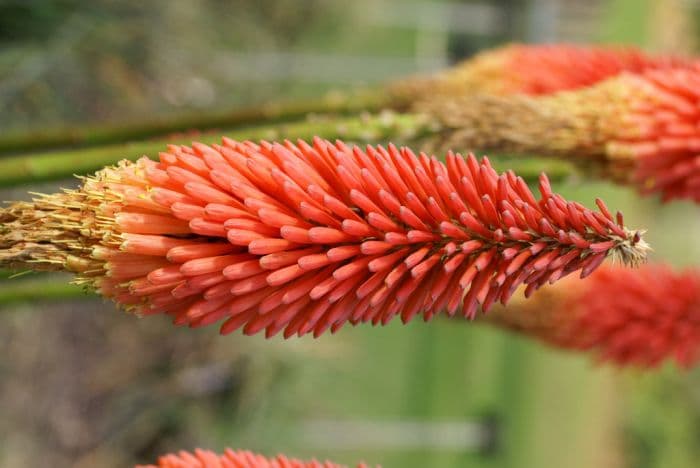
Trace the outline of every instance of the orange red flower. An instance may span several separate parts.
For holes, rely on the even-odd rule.
[[[413,102],[422,99],[429,99],[436,94],[450,96],[481,93],[504,96],[516,94],[522,94],[534,96],[587,87],[624,72],[639,73],[651,69],[660,69],[691,64],[692,60],[670,56],[653,56],[633,47],[597,46],[585,46],[569,44],[548,44],[542,45],[511,44],[484,51],[428,79],[417,78],[400,81],[391,88],[399,101]]]
[[[248,451],[226,449],[222,455],[206,450],[196,449],[193,453],[182,451],[175,454],[168,454],[160,457],[156,465],[138,465],[134,468],[345,468],[345,466],[328,461],[322,462],[316,460],[304,461],[280,455],[270,458]],[[368,468],[364,463],[359,463],[356,468]]]
[[[683,367],[691,367],[700,361],[700,271],[693,269],[676,271],[665,265],[648,264],[635,270],[614,266],[605,266],[597,270],[585,281],[568,279],[538,292],[527,301],[497,310],[487,316],[486,320],[524,334],[537,337],[557,347],[592,352],[601,360],[624,366],[654,367],[671,360]]]
[[[541,200],[537,200],[523,180],[511,172],[499,175],[487,161],[448,153],[445,165],[436,158],[391,146],[358,148],[316,139],[312,144],[236,142],[225,138],[222,145],[171,146],[157,161],[146,158],[105,170],[87,180],[81,190],[40,199],[43,222],[25,222],[26,240],[51,227],[49,238],[37,244],[64,248],[66,260],[84,281],[125,308],[143,315],[168,313],[178,325],[201,326],[224,320],[221,330],[225,334],[242,327],[247,335],[264,330],[268,337],[283,331],[285,337],[338,330],[342,325],[368,322],[385,324],[398,315],[406,323],[419,314],[426,320],[443,311],[472,318],[480,306],[486,312],[494,302],[506,303],[518,286],[526,283],[528,293],[576,271],[587,277],[611,254],[632,265],[643,261],[647,248],[639,233],[625,229],[621,215],[613,216],[599,199],[597,212],[553,193],[545,176],[540,181]]]
[[[419,108],[440,122],[442,129],[436,137],[440,147],[457,148],[474,148],[562,157],[585,164],[600,166],[605,174],[619,181],[635,185],[644,193],[659,193],[664,200],[688,199],[700,202],[700,87],[700,66],[690,65],[647,69],[635,74],[625,72],[586,88],[534,97],[524,96],[463,95],[426,102]]]

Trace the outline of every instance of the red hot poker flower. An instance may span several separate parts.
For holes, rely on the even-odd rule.
[[[329,461],[321,462],[315,460],[303,461],[281,455],[271,458],[248,451],[226,449],[222,455],[206,450],[197,449],[192,453],[182,451],[175,454],[169,454],[160,457],[156,465],[138,465],[134,468],[264,468],[345,468],[344,466]],[[368,468],[365,463],[357,464],[357,468]]]
[[[564,44],[528,45],[516,44],[502,49],[504,66],[502,73],[505,93],[520,93],[534,95],[549,94],[560,91],[586,87],[624,72],[638,73],[652,68],[656,69],[686,63],[686,60],[669,56],[653,56],[633,47],[607,47]]]
[[[33,264],[64,267],[79,271],[79,277],[121,305],[143,315],[167,313],[179,324],[201,326],[224,319],[222,334],[242,327],[248,335],[264,329],[269,337],[283,330],[285,337],[336,330],[348,323],[387,323],[398,314],[405,323],[421,313],[426,321],[441,311],[473,318],[480,304],[485,312],[497,301],[505,303],[520,284],[527,284],[528,293],[578,270],[586,277],[610,254],[633,266],[643,261],[647,249],[639,233],[624,229],[621,214],[615,219],[600,200],[598,213],[553,193],[545,176],[540,177],[541,200],[537,201],[523,180],[511,172],[498,175],[486,159],[447,154],[446,164],[424,154],[416,155],[408,149],[368,147],[365,151],[317,139],[312,143],[241,143],[224,138],[223,145],[171,146],[157,162],[146,158],[106,170],[87,180],[80,191],[41,198],[29,209],[15,208],[16,230],[24,231],[23,240],[38,239],[28,247],[6,249],[6,265],[30,255]],[[46,248],[47,254],[35,254],[36,245]],[[31,213],[45,213],[39,223]]]
[[[619,181],[635,184],[643,193],[658,193],[666,200],[681,198],[700,202],[700,108],[697,104],[700,94],[700,65],[645,70],[637,74],[623,73],[590,87],[538,97],[524,96],[501,97],[468,95],[446,99],[435,99],[424,104],[422,110],[437,121],[443,129],[435,138],[440,147],[459,148],[473,148],[564,157],[586,164],[593,163],[601,166],[605,174]]]
[[[540,338],[560,348],[592,351],[602,360],[625,366],[655,367],[672,359],[682,367],[692,367],[700,361],[700,270],[675,271],[666,265],[645,265],[634,271],[619,267],[604,267],[597,270],[584,283],[572,278],[538,292],[527,301],[496,310],[486,318],[489,322]]]
[[[456,95],[483,93],[505,96],[515,94],[544,95],[567,90],[573,90],[589,86],[624,72],[638,73],[651,69],[658,69],[690,64],[690,60],[667,56],[653,56],[631,47],[614,47],[584,46],[568,44],[529,45],[521,44],[511,44],[482,52],[442,72],[432,79],[411,79],[399,81],[392,89],[399,99],[410,103],[422,98],[429,99],[435,94]]]
[[[700,64],[690,67],[679,67],[662,70],[649,70],[639,75],[624,75],[619,78],[618,103],[610,105],[611,114],[604,123],[614,125],[618,130],[611,131],[606,147],[606,155],[613,165],[632,166],[629,178],[640,186],[644,193],[661,193],[664,200],[682,198],[700,203],[700,109],[698,105],[700,78]],[[615,118],[612,113],[618,111],[619,115]]]

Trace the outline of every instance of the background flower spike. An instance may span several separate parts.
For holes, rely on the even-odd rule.
[[[652,55],[631,46],[598,46],[567,44],[546,44],[542,45],[520,44],[510,44],[481,52],[466,60],[431,77],[418,77],[398,81],[389,88],[399,102],[410,103],[418,99],[429,99],[437,95],[451,96],[482,93],[502,96],[521,94],[534,96],[587,87],[624,72],[639,73],[647,70],[690,65],[693,61],[687,58],[664,55]]]
[[[571,278],[538,292],[527,301],[514,301],[508,307],[496,309],[484,319],[490,323],[541,339],[559,348],[592,352],[600,360],[622,366],[655,367],[674,360],[679,366],[689,368],[700,362],[700,271],[693,269],[675,271],[666,265],[646,264],[635,271],[615,266],[605,266],[596,271],[584,283]]]
[[[444,148],[477,148],[508,152],[562,157],[584,165],[593,165],[609,178],[636,186],[643,194],[658,193],[665,200],[686,198],[700,203],[700,108],[697,103],[700,98],[700,67],[688,65],[645,70],[637,74],[623,73],[589,87],[537,97],[527,96],[465,95],[427,101],[418,105],[418,109],[435,119],[443,129],[433,139],[432,146]]]
[[[444,311],[473,319],[479,307],[486,312],[496,301],[505,304],[519,285],[526,284],[526,295],[575,271],[585,278],[610,255],[633,267],[645,261],[647,246],[637,231],[630,231],[598,200],[599,212],[554,194],[545,175],[540,178],[538,201],[523,180],[511,172],[498,175],[487,160],[448,153],[445,164],[431,156],[392,146],[359,148],[317,139],[310,143],[236,142],[225,138],[222,145],[170,146],[157,162],[145,157],[134,163],[125,162],[85,180],[82,189],[38,197],[34,202],[13,204],[1,214],[6,229],[0,240],[0,265],[76,271],[78,280],[139,315],[169,314],[177,325],[202,326],[223,320],[222,334],[241,328],[247,334],[319,335],[328,330],[335,332],[346,323],[386,324],[398,315],[406,323],[419,314],[426,320]]]
[[[280,455],[270,458],[248,451],[227,449],[220,455],[207,450],[197,449],[192,453],[185,451],[161,456],[156,464],[150,465],[138,465],[134,468],[212,468],[216,467],[227,468],[324,468],[345,468],[345,466],[328,461],[320,461],[314,460],[304,461]],[[365,463],[359,463],[356,468],[369,468]]]

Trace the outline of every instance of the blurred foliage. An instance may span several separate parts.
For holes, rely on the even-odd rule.
[[[682,468],[695,466],[700,458],[700,369],[683,374],[667,367],[657,374],[644,376],[635,376],[634,380],[628,379],[626,383],[628,388],[631,401],[625,423],[625,443],[630,459],[630,466],[641,468]]]
[[[0,114],[0,127],[36,127],[53,123],[112,121],[141,115],[145,112],[156,115],[178,109],[196,109],[216,104],[220,108],[255,101],[279,92],[284,84],[278,81],[264,81],[261,86],[242,86],[226,76],[235,63],[212,62],[208,57],[225,58],[227,51],[279,50],[293,47],[307,30],[309,24],[332,23],[332,18],[337,18],[340,5],[320,0],[289,1],[205,0],[190,2],[159,0],[147,2],[103,0],[80,2],[72,0],[4,1],[0,6],[0,35],[8,37],[0,51],[0,106],[13,112]]]
[[[0,5],[0,41],[7,43],[22,41],[35,42],[44,42],[50,38],[58,26],[79,7],[79,0],[56,0],[52,1],[36,0],[1,0]]]
[[[245,395],[249,391],[263,391],[273,381],[277,382],[284,362],[268,351],[264,368],[245,350],[218,339],[215,334],[190,330],[175,330],[165,320],[143,321],[113,311],[111,306],[99,306],[93,301],[54,303],[49,310],[32,313],[20,306],[13,311],[4,310],[0,338],[0,353],[13,359],[0,361],[0,432],[3,436],[0,466],[33,466],[39,460],[51,460],[51,466],[130,466],[139,461],[155,459],[160,453],[191,444],[193,440],[215,439],[219,421],[235,422],[241,416],[240,403],[245,400],[247,413],[256,407],[256,400]]]

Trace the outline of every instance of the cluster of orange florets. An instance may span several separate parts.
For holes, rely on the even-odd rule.
[[[156,465],[138,465],[134,468],[345,468],[344,466],[328,461],[321,462],[316,460],[304,461],[280,455],[270,458],[248,451],[226,449],[222,455],[206,450],[196,449],[193,453],[182,451],[175,454],[169,454],[161,456]],[[357,468],[368,468],[365,463],[357,464]]]
[[[451,94],[469,92],[486,92],[504,95],[516,94],[543,95],[586,87],[624,72],[638,73],[651,69],[660,69],[692,63],[688,60],[678,57],[654,56],[632,47],[596,47],[562,44],[532,45],[513,44],[483,52],[438,75],[431,84],[432,90]]]
[[[570,45],[527,45],[515,44],[483,52],[429,79],[416,79],[399,82],[394,88],[398,101],[407,107],[431,115],[443,128],[436,137],[438,147],[465,150],[476,149],[558,156],[589,163],[592,158],[603,165],[603,172],[616,180],[636,185],[642,193],[658,193],[664,200],[681,199],[700,201],[698,100],[700,77],[700,61],[679,57],[650,55],[633,48],[593,47]]]
[[[699,103],[700,91],[695,84],[700,84],[700,67],[683,67],[660,70],[649,70],[637,75],[622,75],[616,81],[619,88],[619,104],[611,107],[611,117],[605,120],[610,136],[605,148],[605,155],[612,164],[631,162],[630,180],[636,182],[644,193],[660,193],[664,200],[675,199],[689,199],[700,203],[700,107]]]
[[[541,339],[559,348],[593,352],[598,359],[622,366],[656,367],[670,360],[687,369],[700,362],[700,271],[694,268],[677,272],[665,265],[649,264],[636,269],[630,269],[619,266],[603,266],[583,282],[572,278],[537,293],[528,300],[497,310],[484,318],[490,323]]]
[[[486,311],[496,300],[505,303],[520,284],[527,283],[529,292],[578,270],[586,277],[612,252],[630,264],[642,261],[646,246],[636,233],[625,230],[620,215],[616,221],[600,200],[600,213],[553,194],[545,177],[540,180],[541,199],[537,201],[523,180],[510,172],[498,175],[485,160],[448,154],[446,165],[434,158],[405,149],[369,147],[365,151],[316,139],[312,147],[304,142],[280,144],[226,141],[220,146],[171,147],[157,162],[146,158],[108,170],[87,181],[82,192],[109,194],[96,204],[100,243],[89,254],[103,261],[104,275],[89,278],[100,293],[143,315],[169,313],[179,325],[201,326],[224,319],[223,334],[242,327],[248,335],[264,329],[269,337],[284,329],[284,336],[336,330],[346,323],[386,323],[398,315],[405,323],[420,313],[427,320],[443,310],[473,318],[479,306]]]

